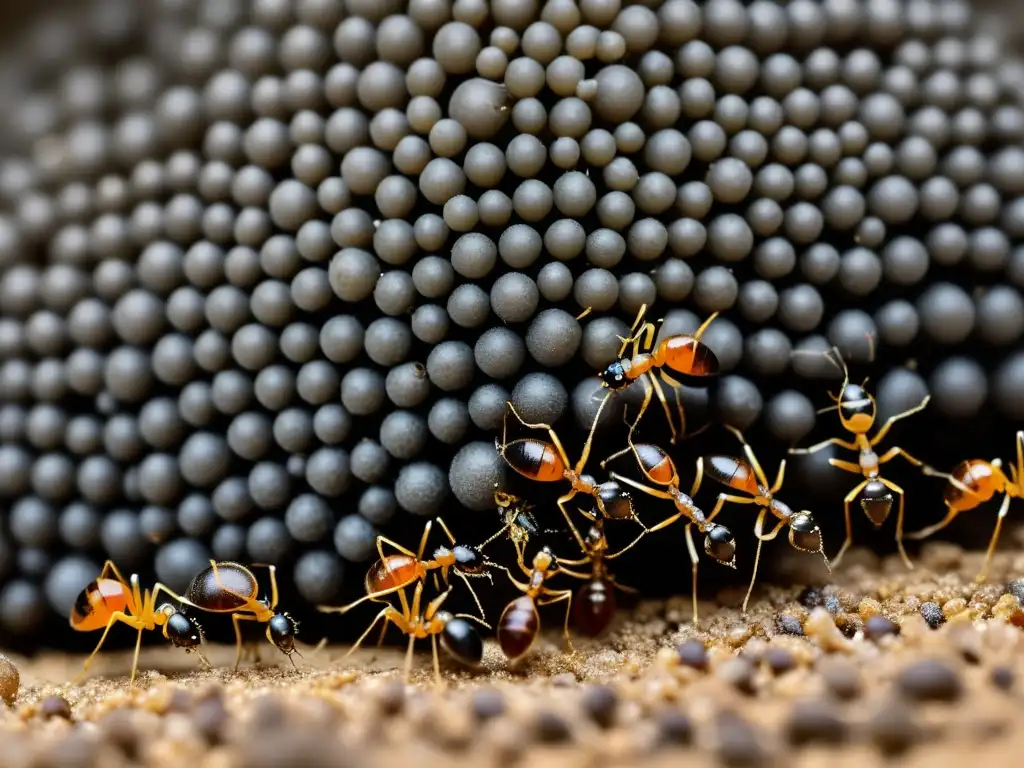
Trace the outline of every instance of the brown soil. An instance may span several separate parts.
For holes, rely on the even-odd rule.
[[[824,590],[766,588],[757,593],[747,617],[738,612],[743,590],[726,592],[701,605],[702,622],[693,627],[688,598],[642,604],[600,640],[576,639],[576,653],[566,654],[558,631],[547,633],[522,671],[509,672],[496,645],[488,643],[482,672],[463,672],[442,658],[444,685],[435,687],[429,653],[418,652],[410,686],[402,686],[402,650],[364,650],[346,659],[343,648],[305,648],[297,671],[276,654],[267,666],[230,671],[235,649],[219,645],[206,649],[215,669],[198,671],[195,658],[171,648],[144,649],[135,690],[128,689],[131,653],[102,655],[81,687],[67,684],[80,670],[82,658],[55,655],[13,660],[21,672],[21,690],[12,709],[0,708],[0,765],[150,765],[197,766],[476,765],[670,765],[683,757],[692,765],[870,766],[899,758],[904,765],[950,765],[970,758],[1008,765],[1024,746],[1024,641],[1019,627],[1024,621],[1016,596],[1007,594],[1007,580],[1024,569],[1024,553],[1000,553],[984,586],[973,583],[981,557],[944,543],[926,546],[915,570],[909,573],[895,557],[880,562],[866,551],[854,551]],[[562,616],[554,606],[542,612],[548,627],[557,626]],[[699,651],[695,639],[707,647],[706,669]]]

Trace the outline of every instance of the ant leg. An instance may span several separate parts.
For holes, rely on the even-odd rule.
[[[830,465],[838,469],[861,475],[861,469],[859,464],[843,460],[831,458],[829,460]]]
[[[899,505],[896,529],[896,540],[899,553],[909,571],[915,567],[905,551],[903,543],[903,531],[905,500],[905,494],[903,489],[899,486],[884,478],[877,478],[886,486],[899,495]]]
[[[786,460],[784,457],[780,462],[775,482],[770,490],[773,495],[780,490],[784,482],[786,464]]]
[[[647,486],[632,479],[618,474],[612,471],[609,476],[616,481],[634,488],[657,498],[673,501],[673,496],[665,491]]]
[[[441,676],[437,640],[437,634],[431,634],[432,653],[435,678],[435,684],[438,688],[443,687],[443,681]]]
[[[137,638],[133,658],[133,663],[130,678],[130,687],[134,687],[134,682],[137,670],[142,638],[145,627],[143,626],[138,626]]]
[[[703,457],[698,457],[696,464],[696,475],[689,495],[692,499],[696,495],[702,483],[704,471]]]
[[[571,577],[587,581],[591,579],[592,574],[579,572],[562,567],[561,560],[558,567],[558,573]]]
[[[548,594],[555,594],[556,596],[548,600],[538,601],[538,606],[546,606],[557,602],[566,601],[566,608],[563,629],[564,636],[569,653],[574,653],[575,651],[571,641],[569,626],[573,593],[570,589],[557,592],[548,592]]]
[[[946,516],[939,522],[918,531],[907,534],[905,534],[905,538],[911,540],[922,540],[947,527],[959,514],[959,510],[949,507]]]
[[[868,443],[873,447],[883,440],[896,421],[917,413],[925,409],[930,401],[930,395],[926,395],[919,405],[890,417],[883,425],[876,434]]]
[[[583,539],[577,528],[571,519],[569,512],[565,504],[576,496],[578,492],[574,487],[565,494],[559,498],[556,502],[566,521],[581,550],[585,551],[586,547]]]
[[[763,470],[752,449],[743,436],[742,432],[733,426],[729,425],[725,425],[726,429],[733,433],[743,446],[745,454],[755,472],[757,478],[764,487],[768,487],[768,482]]]
[[[726,502],[731,502],[741,504],[755,504],[756,500],[752,497],[720,493],[717,502],[710,515],[706,518],[705,523],[711,523],[724,506]]]
[[[111,573],[117,581],[125,585],[129,585],[130,583],[120,572],[113,560],[107,559],[97,580],[107,578]]]
[[[742,605],[741,612],[746,615],[748,604],[756,579],[763,542],[761,531],[767,511],[767,508],[762,508],[759,513],[755,523],[754,529],[755,535],[758,541],[756,549],[753,569],[750,583]],[[776,528],[776,534],[778,529]]]
[[[234,671],[237,672],[239,666],[242,658],[243,641],[240,626],[238,622],[243,620],[256,621],[257,617],[247,614],[233,613],[232,620],[236,636],[236,661]]]
[[[456,569],[455,574],[462,579],[472,596],[480,615],[479,622],[488,629],[492,628],[487,624],[485,613],[481,603],[476,593],[465,574],[462,573]]]
[[[685,439],[692,437],[704,431],[710,425],[706,425],[692,434],[687,434],[687,423],[684,406],[681,400],[680,389],[683,384],[671,376],[662,369],[659,373],[661,380],[672,390],[679,421],[679,429],[681,437]]]
[[[851,451],[857,451],[858,447],[853,443],[845,441],[839,438],[834,437],[825,440],[806,448],[790,448],[787,453],[795,455],[805,455],[814,453],[821,450],[830,445],[835,445]]]
[[[1017,448],[1017,463],[1016,482],[1020,483],[1024,483],[1024,430],[1022,430],[1017,432],[1016,436]]]
[[[869,480],[865,479],[848,493],[844,500],[844,509],[846,529],[846,538],[842,546],[837,554],[832,560],[832,567],[837,568],[841,562],[845,553],[851,545],[853,540],[852,523],[850,510],[850,506],[852,502],[868,484]]]
[[[382,647],[386,635],[386,631],[388,627],[388,622],[383,622],[382,627],[376,646],[378,648]]]
[[[440,526],[452,545],[455,546],[457,542],[455,538],[451,532],[449,528],[445,523],[442,518],[438,517],[437,516],[436,521]]]
[[[692,582],[692,591],[693,625],[697,625],[699,616],[698,611],[698,579],[699,559],[693,539],[692,532],[693,523],[688,523],[684,529],[687,548],[689,556],[691,560]]]
[[[383,552],[383,545],[386,544],[392,547],[400,553],[412,557],[417,557],[416,553],[392,540],[384,536],[378,536],[376,542],[376,547],[381,560],[386,560],[387,555]],[[426,533],[430,530],[431,521],[427,521],[425,528]],[[422,559],[420,556],[416,559]]]
[[[357,650],[379,621],[383,619],[386,627],[388,622],[392,621],[391,614],[397,613],[393,607],[388,605],[377,614],[374,619],[345,655],[343,658],[346,658]]]
[[[892,447],[878,458],[879,464],[888,462],[889,461],[897,456],[902,456],[909,462],[915,466],[924,468],[925,464],[911,455],[901,448],[897,447]]]
[[[415,634],[410,634],[405,659],[403,677],[404,682],[408,683],[411,677],[414,649],[414,645],[416,638]]]
[[[995,527],[987,549],[984,563],[981,570],[975,578],[976,583],[985,582],[990,564],[991,559],[994,553],[999,537],[1003,521],[1008,512],[1011,499],[1011,496],[1007,493],[1004,498],[999,510]]]
[[[590,454],[594,436],[603,411],[610,399],[613,392],[609,391],[602,400],[596,412],[586,441],[582,449],[580,457],[574,468],[575,473],[578,475],[582,473]],[[556,445],[565,461],[565,467],[569,466],[564,449],[553,430],[549,430],[552,440]]]
[[[693,339],[699,341],[703,334],[714,320],[716,319],[719,313],[716,311],[711,314],[697,329],[692,336]]]
[[[94,650],[86,660],[83,665],[82,671],[73,681],[72,685],[78,685],[86,675],[95,657],[101,649],[112,626],[116,623],[120,622],[132,627],[140,630],[144,628],[138,620],[120,611],[116,611],[111,614],[106,627],[99,641]]]
[[[669,423],[671,435],[670,439],[670,443],[675,445],[678,439],[679,434],[674,424],[672,414],[666,396],[662,387],[656,376],[649,372],[646,376],[649,378],[655,392],[662,406],[666,419]]]
[[[342,606],[332,606],[318,605],[317,610],[322,613],[336,613],[343,614],[366,601],[379,601],[379,598],[398,592],[408,586],[409,581],[400,585],[368,594],[349,604]],[[404,599],[404,592],[401,599]]]

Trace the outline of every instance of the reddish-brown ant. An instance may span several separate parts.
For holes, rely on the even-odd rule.
[[[824,554],[820,529],[809,511],[794,512],[789,506],[774,496],[784,483],[786,463],[784,458],[780,463],[775,482],[770,486],[763,470],[755,454],[738,429],[727,425],[728,429],[737,437],[743,446],[747,460],[727,455],[713,455],[705,458],[706,475],[732,489],[749,495],[720,494],[713,510],[708,519],[714,519],[727,502],[758,505],[760,510],[753,529],[758,541],[752,576],[742,607],[745,614],[756,579],[763,541],[774,540],[783,526],[789,526],[789,543],[796,549],[806,552],[819,552],[824,559],[826,566],[831,571],[828,559]],[[769,512],[779,520],[768,534],[763,532],[766,517]]]
[[[157,596],[162,592],[175,599],[179,599],[177,595],[164,585],[157,582],[152,590],[141,590],[138,576],[134,574],[126,581],[112,561],[107,560],[98,578],[88,584],[76,599],[70,614],[70,626],[77,631],[88,632],[103,628],[104,632],[94,650],[85,662],[76,683],[86,675],[95,657],[102,647],[112,626],[120,621],[138,631],[129,686],[134,686],[143,631],[161,628],[163,636],[176,646],[196,653],[202,663],[209,666],[199,649],[203,638],[201,627],[195,620],[181,613],[170,602],[156,606]]]
[[[384,620],[384,631],[391,622],[409,637],[404,669],[404,678],[407,683],[411,674],[414,645],[417,639],[431,638],[435,680],[438,685],[442,684],[438,651],[438,636],[445,651],[460,663],[470,667],[478,667],[483,657],[483,641],[477,630],[465,619],[479,620],[468,614],[452,614],[439,610],[452,590],[452,586],[432,600],[421,611],[424,583],[421,579],[416,584],[411,607],[404,604],[401,612],[390,605],[381,610],[345,656],[349,655],[357,650],[379,621]]]
[[[271,595],[269,600],[258,598],[259,588],[258,582],[249,568],[234,562],[219,562],[211,560],[209,566],[194,577],[184,598],[171,594],[184,604],[209,612],[231,614],[236,636],[236,670],[241,660],[243,644],[240,621],[254,621],[267,624],[266,635],[268,641],[286,655],[294,666],[293,654],[298,653],[295,645],[298,623],[289,614],[276,611],[278,600],[278,591],[275,565],[266,565],[270,575]]]
[[[848,493],[844,500],[846,538],[839,552],[832,560],[833,566],[838,566],[853,539],[850,505],[859,495],[861,508],[875,527],[880,527],[887,519],[892,509],[893,493],[900,497],[896,528],[896,540],[899,552],[907,568],[912,569],[913,565],[904,548],[903,537],[905,494],[902,488],[881,475],[880,465],[900,455],[919,468],[927,466],[901,448],[893,447],[880,456],[874,449],[886,436],[895,422],[925,409],[930,399],[927,394],[918,406],[892,416],[886,421],[872,438],[866,437],[876,421],[876,400],[865,388],[867,379],[860,385],[850,384],[848,369],[838,349],[834,347],[823,354],[843,371],[843,381],[838,396],[829,393],[835,404],[823,409],[819,413],[837,410],[843,427],[853,435],[854,439],[851,443],[835,436],[804,449],[789,449],[790,454],[811,454],[832,444],[859,453],[858,463],[829,458],[830,465],[842,470],[861,475],[864,479]]]
[[[450,573],[454,572],[466,585],[480,613],[480,622],[488,627],[482,605],[468,578],[480,577],[491,579],[490,568],[508,569],[484,557],[481,547],[473,547],[459,544],[443,520],[439,516],[436,520],[450,542],[450,546],[441,546],[435,550],[431,559],[423,559],[426,549],[433,521],[426,522],[417,552],[412,551],[384,536],[377,536],[377,547],[380,558],[369,568],[364,581],[366,595],[347,605],[338,607],[318,606],[318,610],[325,613],[345,613],[365,601],[385,602],[379,598],[397,592],[404,612],[408,615],[409,609],[404,589],[408,586],[426,578],[428,571],[437,571],[445,585],[449,584]],[[385,554],[383,547],[384,543],[396,549],[397,553]]]
[[[573,594],[571,590],[551,590],[545,583],[561,570],[557,559],[548,547],[544,547],[533,557],[532,568],[526,566],[522,558],[518,559],[520,568],[528,578],[528,582],[521,582],[509,575],[510,580],[524,594],[509,603],[502,613],[497,626],[497,637],[502,651],[513,667],[528,654],[540,631],[540,619],[537,607],[567,600],[564,627],[564,634],[567,646],[572,651],[569,624]]]
[[[719,313],[714,313],[703,322],[692,335],[684,334],[667,337],[655,345],[656,325],[643,321],[647,307],[643,304],[627,338],[618,337],[622,343],[617,359],[598,375],[603,386],[614,391],[622,390],[643,377],[647,393],[653,389],[660,401],[671,431],[671,443],[675,443],[679,434],[686,435],[685,413],[678,392],[682,383],[668,374],[666,370],[671,370],[686,380],[705,385],[708,379],[719,374],[720,364],[714,352],[700,340],[703,334]],[[659,380],[659,376],[673,391],[680,424],[677,432],[666,396]],[[633,345],[632,356],[624,357],[627,347]],[[645,398],[641,417],[650,399]]]
[[[673,502],[677,512],[651,528],[646,528],[645,533],[652,533],[662,529],[685,517],[688,521],[684,529],[687,547],[691,562],[693,582],[692,591],[694,624],[698,622],[698,586],[697,581],[699,560],[692,533],[693,525],[705,535],[704,552],[722,564],[735,568],[735,538],[728,528],[712,521],[694,502],[693,497],[701,485],[703,474],[703,461],[698,459],[696,476],[689,495],[681,491],[678,471],[673,461],[663,449],[652,443],[633,443],[633,433],[639,421],[639,415],[630,428],[627,447],[609,456],[601,463],[603,467],[609,462],[627,453],[632,453],[648,482],[664,487],[664,490],[648,486],[613,472],[609,475],[619,482],[624,483],[652,496]],[[649,389],[644,402],[650,401]]]
[[[1017,454],[1016,465],[1010,465],[1010,479],[1005,476],[1000,458],[988,462],[976,459],[962,462],[949,473],[943,473],[925,466],[924,474],[947,478],[948,483],[944,492],[944,499],[948,511],[943,521],[906,536],[910,539],[917,540],[925,538],[944,528],[954,520],[959,513],[968,511],[991,499],[997,494],[1004,494],[998,513],[996,523],[986,554],[983,566],[976,577],[976,581],[981,582],[985,580],[991,560],[997,544],[1003,522],[1013,498],[1024,498],[1024,430],[1016,433]]]
[[[606,395],[597,411],[579,460],[574,466],[570,464],[568,457],[554,429],[548,424],[527,422],[522,419],[511,402],[507,403],[507,408],[523,426],[529,429],[542,429],[548,431],[550,442],[534,438],[518,438],[509,442],[507,436],[507,410],[505,415],[501,442],[495,442],[498,452],[510,467],[523,476],[538,482],[554,482],[567,481],[571,488],[556,501],[581,549],[583,548],[583,539],[571,518],[565,504],[580,493],[593,496],[597,515],[611,519],[631,519],[639,521],[635,513],[631,496],[615,480],[598,483],[594,477],[583,472],[591,451],[594,435],[603,409],[609,400]]]
[[[576,591],[573,615],[575,625],[585,636],[596,637],[608,627],[614,617],[617,606],[613,589],[618,589],[626,593],[637,593],[636,589],[618,583],[608,568],[606,561],[615,559],[633,546],[633,543],[618,552],[609,554],[609,545],[605,535],[603,518],[596,517],[584,541],[584,557],[577,560],[558,559],[558,570],[568,576],[585,580],[584,584]],[[568,570],[567,566],[591,566],[590,573]],[[638,539],[644,536],[644,531]]]

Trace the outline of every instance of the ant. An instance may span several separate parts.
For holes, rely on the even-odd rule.
[[[553,590],[546,586],[546,581],[560,571],[559,562],[549,547],[542,547],[533,558],[532,568],[526,566],[522,557],[518,559],[520,568],[528,578],[528,582],[520,582],[509,574],[510,581],[525,594],[512,600],[503,611],[497,626],[497,636],[500,647],[512,666],[516,665],[531,649],[540,631],[540,620],[537,607],[567,600],[563,631],[568,649],[572,652],[569,624],[573,594],[572,590]],[[541,600],[542,595],[548,598]]]
[[[70,625],[75,631],[90,632],[104,627],[104,631],[95,649],[85,662],[81,673],[75,680],[75,685],[86,675],[95,657],[103,645],[109,631],[115,623],[120,622],[132,627],[138,631],[129,686],[134,686],[143,631],[161,628],[163,636],[175,646],[195,653],[204,665],[210,666],[199,649],[203,639],[202,629],[195,620],[181,613],[170,602],[156,606],[157,595],[162,592],[172,597],[178,598],[170,589],[158,582],[152,590],[140,590],[139,577],[133,573],[129,581],[124,579],[112,560],[107,560],[99,576],[87,585],[77,598],[70,613]]]
[[[645,533],[652,533],[668,526],[683,517],[689,521],[684,528],[687,547],[692,566],[692,579],[693,620],[696,624],[698,620],[697,580],[699,560],[692,533],[693,525],[705,535],[704,552],[723,565],[735,568],[735,538],[728,528],[712,521],[694,502],[693,497],[701,486],[703,475],[703,459],[698,459],[696,476],[689,495],[681,491],[678,471],[670,456],[661,448],[653,443],[633,443],[633,433],[645,408],[642,407],[639,415],[630,428],[627,448],[614,453],[601,462],[602,467],[611,461],[631,451],[647,481],[655,485],[663,486],[665,490],[648,486],[611,471],[610,476],[617,481],[626,484],[657,498],[672,501],[677,512],[656,525],[645,529]],[[648,389],[644,402],[645,407],[649,401],[652,393]]]
[[[594,496],[597,515],[613,519],[634,519],[643,527],[635,513],[631,496],[617,481],[608,481],[599,484],[594,477],[583,472],[591,451],[594,435],[603,409],[609,400],[607,395],[599,406],[578,462],[572,466],[557,434],[549,424],[540,423],[532,424],[522,419],[511,402],[507,402],[507,407],[521,424],[528,429],[542,429],[548,431],[550,442],[534,438],[518,438],[509,443],[507,436],[507,410],[504,417],[502,440],[495,443],[499,454],[511,468],[525,477],[538,482],[550,482],[569,481],[571,488],[556,501],[581,549],[585,548],[583,540],[564,505],[580,493]]]
[[[637,594],[636,589],[618,583],[608,569],[606,561],[617,558],[633,546],[633,543],[616,553],[608,554],[609,545],[605,535],[603,518],[596,517],[584,540],[584,558],[577,560],[560,559],[558,563],[559,571],[571,577],[583,579],[585,583],[576,591],[573,615],[576,626],[587,636],[596,637],[606,629],[614,617],[617,606],[614,593],[615,588],[629,594]],[[565,565],[576,566],[591,565],[590,574],[568,570]],[[646,534],[641,533],[639,539]]]
[[[365,601],[383,602],[380,598],[398,591],[403,611],[409,611],[404,589],[413,583],[425,579],[429,570],[439,570],[441,579],[448,586],[450,572],[454,572],[467,586],[479,611],[483,626],[487,627],[484,611],[477,595],[469,581],[469,577],[480,577],[493,580],[487,568],[506,568],[486,558],[481,551],[485,544],[478,547],[457,544],[455,537],[440,516],[436,520],[449,540],[451,546],[441,546],[435,550],[431,559],[425,561],[424,556],[433,521],[426,521],[418,549],[415,553],[385,536],[377,536],[377,547],[380,559],[371,566],[365,577],[364,584],[367,594],[354,602],[342,607],[319,606],[318,610],[325,613],[345,613]],[[392,554],[385,554],[383,544],[388,544],[399,551]]]
[[[947,478],[948,483],[944,492],[944,499],[948,511],[943,521],[906,536],[910,539],[919,540],[925,538],[946,527],[958,514],[975,508],[1001,492],[1004,496],[997,517],[996,525],[990,540],[983,566],[976,577],[976,582],[983,582],[986,578],[992,556],[998,541],[1004,519],[1008,512],[1011,498],[1024,498],[1024,430],[1016,433],[1017,453],[1016,465],[1010,465],[1010,479],[1002,471],[1002,461],[998,458],[988,462],[981,460],[968,460],[961,463],[948,474],[939,472],[929,467],[923,470],[925,474]]]
[[[470,667],[479,667],[483,656],[483,641],[479,633],[466,619],[480,620],[468,614],[451,614],[440,609],[452,590],[452,586],[429,602],[421,612],[424,583],[421,579],[416,584],[411,608],[403,603],[401,612],[388,603],[377,615],[361,636],[345,655],[346,658],[357,650],[379,621],[383,619],[385,632],[389,623],[393,624],[409,637],[404,669],[404,679],[407,683],[411,674],[414,645],[417,639],[431,638],[435,679],[438,686],[442,684],[438,651],[438,635],[445,651],[460,663]]]
[[[645,378],[645,392],[650,393],[652,388],[659,398],[671,431],[671,443],[676,444],[678,434],[686,434],[686,418],[678,390],[682,383],[667,373],[667,368],[696,385],[707,385],[708,379],[719,374],[720,364],[714,352],[700,340],[707,328],[719,314],[714,313],[704,321],[692,335],[685,334],[670,336],[654,346],[656,326],[643,320],[647,309],[646,304],[641,307],[627,338],[618,337],[622,343],[616,360],[598,375],[603,387],[620,392],[638,379]],[[677,432],[666,396],[655,370],[663,381],[673,389],[681,429]],[[632,356],[623,356],[629,344],[633,345]],[[641,414],[646,410],[650,398],[646,398]]]
[[[859,463],[830,458],[828,463],[839,469],[861,475],[864,479],[848,493],[844,500],[846,538],[839,552],[832,560],[833,566],[839,566],[853,539],[850,505],[860,494],[860,505],[865,514],[875,527],[879,527],[887,520],[892,508],[893,493],[900,497],[895,538],[901,558],[908,569],[914,568],[904,548],[903,537],[905,494],[902,488],[881,475],[880,466],[899,455],[917,467],[927,467],[924,463],[897,446],[879,456],[874,449],[886,436],[895,422],[925,409],[931,398],[927,394],[919,405],[890,417],[870,439],[866,436],[876,422],[876,400],[865,388],[867,379],[860,385],[850,384],[848,369],[838,349],[834,347],[823,354],[843,371],[843,382],[838,396],[828,392],[835,404],[818,411],[822,413],[837,409],[843,428],[853,435],[854,440],[849,442],[837,437],[833,437],[803,449],[790,448],[789,454],[811,454],[832,444],[859,453]]]
[[[495,483],[494,488],[494,501],[504,523],[502,528],[480,545],[481,549],[495,539],[507,532],[519,557],[524,557],[524,549],[530,537],[536,535],[541,532],[534,514],[532,504],[510,493],[500,490],[499,484]],[[559,531],[547,530],[544,533],[556,533]]]
[[[270,600],[258,598],[259,584],[250,569],[236,562],[219,562],[211,560],[210,565],[194,577],[188,588],[185,598],[174,596],[186,605],[213,613],[231,613],[236,636],[236,671],[241,661],[243,644],[240,621],[254,621],[267,624],[266,633],[267,640],[287,656],[294,667],[295,663],[292,655],[298,652],[295,646],[298,624],[289,614],[276,611],[279,597],[276,576],[276,567],[272,565],[260,566],[269,569],[271,589]]]
[[[726,502],[742,504],[754,504],[761,508],[754,526],[754,533],[758,540],[752,576],[742,607],[745,614],[756,579],[761,551],[762,542],[774,540],[783,526],[789,526],[788,541],[794,548],[804,552],[817,552],[821,554],[830,573],[831,567],[824,553],[821,532],[811,512],[804,510],[796,512],[774,496],[783,486],[786,464],[786,459],[781,460],[774,484],[770,486],[758,459],[740,431],[734,427],[725,425],[742,443],[747,460],[725,455],[713,455],[706,458],[708,476],[730,488],[749,495],[721,494],[708,520],[716,517]],[[770,533],[763,533],[766,516],[769,512],[779,520]]]

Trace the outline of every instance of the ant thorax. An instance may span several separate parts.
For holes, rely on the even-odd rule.
[[[786,504],[783,501],[773,498],[770,502],[769,506],[772,513],[774,515],[781,520],[790,520],[794,515],[793,510]]]

